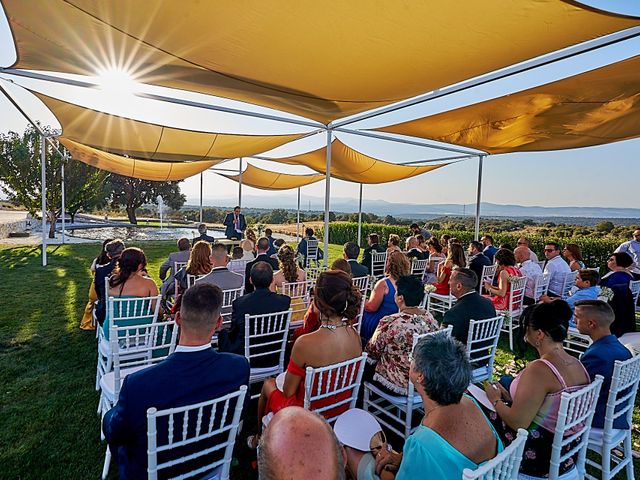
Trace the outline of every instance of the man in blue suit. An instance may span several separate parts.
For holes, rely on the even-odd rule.
[[[607,402],[614,368],[615,360],[625,361],[632,357],[631,352],[619,342],[617,338],[611,334],[610,326],[614,319],[613,309],[606,302],[599,300],[580,300],[575,303],[574,319],[580,333],[587,335],[591,338],[593,342],[582,355],[580,360],[593,380],[598,373],[604,378],[592,423],[593,428],[603,428]],[[613,429],[630,429],[626,419],[626,415],[622,415],[614,420]]]
[[[207,284],[196,284],[183,294],[181,309],[176,321],[180,327],[180,340],[175,352],[166,359],[156,365],[129,375],[125,378],[117,404],[104,417],[103,430],[114,457],[118,459],[120,470],[120,479],[138,479],[147,478],[147,428],[146,411],[153,406],[159,410],[194,404],[216,398],[238,390],[241,385],[249,385],[249,362],[242,356],[226,353],[218,353],[211,346],[212,335],[222,324],[220,313],[222,302],[222,293],[218,286]],[[163,431],[159,428],[159,436]]]
[[[225,235],[227,239],[242,239],[247,226],[244,215],[240,213],[241,211],[240,206],[235,206],[232,213],[228,213],[225,218],[223,223],[226,227],[225,231]]]

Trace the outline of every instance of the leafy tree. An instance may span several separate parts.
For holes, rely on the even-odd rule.
[[[186,196],[180,193],[179,182],[160,182],[138,179],[114,174],[109,175],[109,187],[111,191],[111,202],[113,206],[124,205],[130,223],[137,225],[136,210],[146,203],[155,203],[158,195],[162,196],[165,204],[174,209],[179,209],[186,202]]]
[[[615,227],[613,223],[609,221],[602,221],[596,225],[596,231],[600,232],[607,233],[611,232]]]
[[[41,201],[40,134],[32,127],[28,127],[22,135],[12,132],[0,136],[0,179],[3,184],[0,188],[10,199],[19,203],[35,216],[41,210]],[[108,193],[104,186],[107,173],[96,169],[78,161],[70,160],[65,163],[65,188],[67,208],[73,218],[79,210],[90,210],[104,203]],[[49,238],[54,238],[57,219],[61,213],[62,200],[61,179],[61,166],[64,158],[47,142],[45,146],[46,158],[46,204],[47,216],[50,223]]]

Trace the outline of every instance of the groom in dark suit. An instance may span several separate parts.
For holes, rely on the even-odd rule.
[[[176,320],[180,328],[180,340],[175,352],[166,359],[156,365],[128,375],[125,379],[116,405],[104,417],[103,430],[114,457],[118,459],[121,479],[132,479],[147,478],[147,427],[146,412],[148,408],[154,407],[160,410],[194,404],[214,399],[238,390],[241,385],[249,385],[249,365],[245,357],[233,354],[216,352],[211,346],[212,335],[221,324],[220,311],[223,299],[221,290],[217,286],[197,283],[183,294],[180,312]],[[166,435],[166,426],[158,429],[158,435]],[[184,449],[179,455],[185,455]]]
[[[232,213],[228,213],[225,218],[223,223],[226,227],[225,231],[225,235],[227,239],[241,239],[246,229],[246,223],[244,215],[241,212],[240,206],[235,206]]]

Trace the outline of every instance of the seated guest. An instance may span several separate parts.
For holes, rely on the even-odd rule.
[[[277,254],[278,250],[274,245],[275,240],[272,235],[273,233],[271,229],[270,228],[266,228],[264,232],[265,236],[268,240],[270,244],[270,248],[267,253],[270,256]]]
[[[296,406],[282,410],[274,416],[260,441],[260,447],[258,451],[258,461],[259,479],[264,480],[310,479],[317,480],[345,480],[345,453],[327,422],[320,415]]]
[[[459,480],[465,468],[473,470],[494,457],[504,449],[502,443],[480,408],[472,398],[464,394],[471,380],[471,367],[464,346],[459,342],[443,334],[437,334],[420,340],[415,348],[410,371],[410,380],[422,399],[425,414],[417,430],[406,439],[402,454],[382,448],[376,458],[376,468],[382,479],[391,478],[402,480],[429,478],[444,480]]]
[[[336,258],[332,263],[330,267],[330,270],[338,270],[342,271],[346,273],[351,277],[349,278],[353,278],[350,263],[345,260],[346,259],[340,258]]]
[[[455,244],[462,245],[462,241],[459,239],[455,237],[451,237],[448,241],[448,245],[450,246],[453,244]]]
[[[519,245],[514,251],[514,255],[516,262],[519,266],[520,271],[522,275],[527,277],[524,296],[524,305],[530,305],[536,302],[535,295],[536,297],[535,287],[537,278],[543,274],[539,264],[531,260],[529,248],[523,245]]]
[[[449,279],[454,268],[464,268],[466,265],[466,260],[462,246],[458,244],[451,244],[449,247],[446,259],[438,264],[436,282],[433,284],[436,288],[435,293],[442,295],[449,295]]]
[[[394,234],[390,234],[388,239],[387,248],[387,252],[390,253],[394,251],[402,251],[399,245],[400,243],[400,238],[398,235]]]
[[[520,271],[515,265],[515,257],[512,251],[507,249],[499,249],[494,256],[495,262],[497,266],[496,273],[498,276],[498,286],[494,287],[491,283],[485,281],[485,290],[490,293],[490,298],[496,310],[509,310],[509,300],[511,289],[511,277],[523,277]]]
[[[272,283],[270,289],[275,292],[284,283],[288,283],[301,282],[306,280],[306,272],[297,265],[295,257],[295,253],[292,247],[288,245],[284,245],[279,250],[277,255],[279,268],[274,274]]]
[[[420,235],[416,235],[416,239],[418,242],[418,246],[417,248],[422,252],[425,259],[428,258],[429,251],[427,245],[427,241],[423,235],[419,234]]]
[[[279,269],[279,265],[278,260],[272,258],[267,255],[267,253],[270,247],[268,241],[265,237],[261,237],[257,243],[257,254],[254,260],[248,263],[245,268],[245,293],[251,293],[254,289],[254,285],[250,281],[250,273],[253,266],[258,263],[265,262],[269,264],[274,272]]]
[[[475,272],[467,268],[457,268],[452,273],[449,280],[450,286],[450,292],[457,300],[450,310],[445,312],[443,318],[443,325],[452,325],[453,329],[451,335],[462,343],[466,345],[467,341],[470,320],[482,320],[495,317],[496,312],[492,302],[478,293],[475,289],[477,278]]]
[[[511,383],[508,392],[499,382],[484,386],[486,394],[496,410],[489,418],[496,418],[496,414],[503,423],[497,427],[504,430],[505,438],[514,439],[518,428],[526,428],[529,432],[519,473],[536,478],[546,478],[549,474],[551,451],[562,392],[570,393],[578,390],[590,382],[589,374],[578,360],[563,350],[563,342],[567,337],[568,322],[572,314],[571,309],[562,299],[546,304],[535,304],[525,310],[520,320],[520,331],[524,337],[524,341],[535,348],[540,359],[529,362],[526,366]],[[560,476],[575,468],[577,454],[560,465]]]
[[[94,279],[95,289],[98,302],[96,306],[96,318],[99,324],[102,325],[104,321],[106,313],[106,303],[105,278],[110,277],[117,264],[118,260],[125,247],[123,241],[119,239],[115,239],[105,245],[105,249],[109,262],[105,265],[97,266]]]
[[[228,258],[226,246],[220,243],[216,243],[212,248],[211,258],[212,264],[211,272],[198,280],[198,283],[207,283],[217,285],[222,291],[227,290],[236,289],[242,287],[244,282],[244,277],[240,274],[232,272],[227,268]]]
[[[550,275],[548,291],[548,295],[551,296],[562,297],[562,288],[566,274],[571,272],[571,271],[567,263],[561,258],[559,245],[555,242],[548,242],[544,248],[544,253],[547,260],[544,267],[544,273],[548,273]]]
[[[314,230],[311,228],[305,228],[305,236],[301,240],[297,248],[297,252],[303,256],[303,265],[307,266],[307,245],[310,240],[314,240],[318,242],[317,238],[314,235]],[[319,260],[325,258],[322,249],[318,246],[317,259]]]
[[[481,238],[481,242],[484,247],[483,252],[489,259],[493,264],[495,253],[499,250],[493,244],[493,237],[490,235],[486,235]]]
[[[176,271],[174,271],[176,262],[180,263],[184,263],[188,262],[190,254],[191,245],[188,238],[184,237],[177,241],[178,252],[172,252],[161,266],[159,273],[160,280],[163,281],[160,291],[163,297],[174,294],[173,293],[175,283],[174,278]],[[166,273],[171,272],[168,277]]]
[[[245,239],[250,241],[252,245],[252,250],[255,250],[256,242],[257,244],[257,239],[255,231],[252,229],[246,229]]]
[[[445,257],[448,255],[449,239],[450,241],[451,236],[447,234],[442,234],[439,241],[442,248],[442,252]]]
[[[526,247],[529,251],[529,259],[534,263],[538,263],[538,256],[531,249],[529,240],[525,237],[523,236],[518,239],[517,243],[517,247],[522,246]]]
[[[397,287],[395,299],[399,312],[382,318],[366,346],[365,350],[369,355],[367,359],[368,366],[375,365],[375,373],[371,372],[369,378],[373,378],[374,383],[378,383],[384,390],[393,395],[406,395],[408,387],[410,357],[414,335],[437,331],[440,327],[431,314],[424,309],[419,307],[424,295],[422,283],[418,278],[412,275],[399,277],[396,283]]]
[[[438,239],[432,236],[427,242],[427,245],[429,253],[429,260],[423,276],[423,284],[432,284],[437,282],[437,265],[445,259],[445,255],[442,253],[443,249]]]
[[[359,255],[360,251],[360,247],[354,242],[346,242],[343,247],[343,258],[349,263],[351,270],[352,277],[355,278],[367,276],[369,275],[369,269],[365,266],[358,263],[357,259]]]
[[[244,254],[244,250],[239,246],[237,246],[232,248],[232,260],[239,260],[243,259]]]
[[[467,266],[470,269],[474,271],[478,279],[478,283],[475,290],[480,291],[480,279],[482,279],[483,267],[491,265],[491,262],[487,256],[482,253],[483,247],[481,243],[477,241],[470,241],[468,248],[468,254],[469,254]]]
[[[95,303],[98,299],[95,287],[94,279],[92,278],[89,290],[89,299],[85,307],[84,313],[80,323],[80,329],[85,330],[94,330],[93,320],[92,316]],[[101,252],[93,261],[90,267],[91,274],[94,276],[98,267],[102,267],[109,264],[111,260],[107,254],[106,249],[106,245],[114,239],[108,239],[103,242]]]
[[[598,286],[599,276],[597,271],[585,269],[579,271],[576,277],[576,281],[575,286],[578,288],[565,300],[573,311],[576,302],[584,300],[596,300],[600,292],[600,287]],[[540,300],[545,303],[558,299],[558,297],[550,297],[543,295]],[[575,327],[576,325],[573,316],[570,321],[570,326]]]
[[[212,268],[211,256],[212,252],[211,244],[207,241],[198,241],[193,247],[190,253],[190,256],[186,266],[180,269],[175,275],[175,279],[178,281],[179,293],[184,292],[188,287],[188,275],[197,276],[201,276],[209,274]]]
[[[600,286],[610,288],[615,285],[627,284],[634,279],[632,275],[629,271],[629,269],[633,264],[633,260],[631,256],[624,252],[618,252],[611,255],[607,261],[607,265],[609,272],[603,276],[600,282]]]
[[[370,233],[367,238],[367,248],[365,248],[363,254],[361,264],[367,268],[370,273],[372,270],[372,257],[371,252],[375,252],[380,253],[385,251],[385,248],[379,244],[379,235],[375,233]]]
[[[273,245],[276,251],[276,253],[275,255],[277,255],[277,251],[286,243],[284,239],[280,238],[274,240]],[[270,256],[274,257],[274,255],[272,255]]]
[[[251,260],[255,259],[255,243],[248,239],[245,239],[240,242],[240,247],[243,253],[241,259],[244,260]]]
[[[182,296],[180,314],[176,321],[180,327],[179,343],[173,354],[158,364],[127,375],[122,386],[117,405],[104,415],[103,430],[113,455],[119,460],[120,478],[138,479],[147,477],[147,429],[146,412],[148,408],[154,407],[160,410],[208,401],[235,391],[242,385],[249,385],[249,364],[243,356],[217,353],[211,346],[212,335],[221,324],[220,310],[222,302],[222,294],[219,288],[208,284],[200,285],[196,284]],[[181,455],[189,453],[182,451]]]
[[[371,292],[370,297],[366,302],[361,328],[361,334],[365,343],[370,339],[377,326],[380,319],[388,315],[399,312],[394,299],[396,290],[396,282],[398,278],[410,274],[410,265],[408,260],[402,252],[395,251],[389,254],[385,272],[385,277],[377,281]]]
[[[252,266],[249,281],[255,290],[241,297],[235,299],[232,304],[231,324],[229,330],[221,330],[218,335],[219,351],[235,353],[244,355],[245,319],[246,314],[252,315],[272,313],[285,311],[290,308],[290,297],[272,292],[269,288],[273,279],[273,269],[267,262],[259,261]]]
[[[314,303],[321,319],[321,324],[318,330],[300,337],[294,344],[281,391],[273,378],[265,380],[258,404],[258,424],[260,430],[264,415],[272,412],[276,413],[289,406],[300,406],[304,405],[305,387],[305,368],[309,366],[317,368],[342,362],[360,356],[362,352],[360,337],[357,332],[346,319],[355,318],[358,312],[361,296],[359,291],[352,283],[351,279],[346,273],[337,270],[322,272],[318,278],[314,290]],[[326,406],[345,398],[338,395],[334,397],[327,397],[324,402],[319,402],[315,407]],[[248,444],[255,446],[255,438],[250,438]]]
[[[195,246],[195,244],[199,241],[204,241],[213,244],[215,241],[214,237],[208,235],[207,233],[208,229],[207,230],[207,225],[203,223],[200,223],[197,228],[200,235],[192,240],[192,245]]]
[[[632,259],[632,264],[629,268],[630,273],[634,274],[636,280],[640,279],[640,229],[635,229],[632,234],[632,240],[624,242],[618,246],[615,250],[616,253],[620,252],[628,254]]]
[[[406,239],[405,245],[406,247],[406,251],[405,255],[409,258],[414,260],[414,258],[419,260],[425,258],[422,252],[418,247],[418,241],[416,237],[411,236]]]
[[[569,243],[565,245],[562,254],[568,263],[571,271],[581,270],[587,268],[583,261],[580,247],[576,244]]]
[[[632,357],[631,352],[619,342],[615,336],[611,334],[610,327],[614,320],[614,313],[612,309],[606,302],[598,300],[581,300],[575,303],[575,319],[579,332],[590,337],[593,342],[581,356],[580,360],[592,379],[602,374],[603,381],[593,418],[592,427],[600,429],[604,428],[604,420],[615,360],[624,361]],[[613,422],[613,429],[630,429],[625,415],[619,415]],[[624,408],[621,404],[619,408]]]

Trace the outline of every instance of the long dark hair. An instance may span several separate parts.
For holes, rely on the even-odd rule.
[[[136,273],[141,264],[144,268],[147,264],[145,254],[141,249],[134,247],[130,247],[125,249],[124,249],[118,260],[118,264],[116,272],[111,277],[109,280],[109,284],[110,288],[114,288],[118,286],[124,287],[124,283]]]
[[[100,254],[96,257],[95,262],[96,260],[96,265],[105,265],[109,263],[110,259],[107,254],[105,246],[114,239],[110,238],[105,240],[104,240]]]
[[[555,300],[552,302],[535,304],[530,306],[525,309],[520,318],[519,325],[519,333],[517,339],[517,347],[518,353],[521,357],[527,349],[527,345],[524,338],[528,327],[537,330],[541,330],[545,333],[555,342],[561,342],[566,339],[569,325],[569,321],[573,313],[566,301],[562,300]]]

